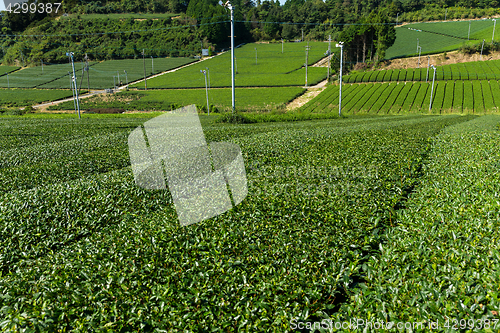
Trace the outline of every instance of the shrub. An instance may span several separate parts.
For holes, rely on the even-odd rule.
[[[11,115],[20,116],[24,114],[24,111],[20,109],[10,109],[12,110],[8,110],[3,113],[6,115]]]
[[[224,113],[218,118],[217,118],[216,122],[221,123],[245,124],[251,123],[253,123],[253,121],[247,117],[246,117],[240,113]]]

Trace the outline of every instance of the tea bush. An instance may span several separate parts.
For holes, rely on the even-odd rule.
[[[227,331],[288,331],[293,319],[325,318],[332,315],[363,270],[368,257],[376,254],[385,229],[397,223],[397,208],[407,193],[418,181],[431,138],[447,126],[466,121],[468,117],[446,116],[369,117],[289,123],[235,124],[217,124],[201,117],[207,141],[230,141],[241,146],[247,172],[249,193],[241,205],[219,216],[187,227],[180,227],[168,191],[148,191],[135,186],[128,162],[127,134],[147,118],[112,117],[104,118],[92,116],[81,119],[0,119],[1,178],[7,179],[0,195],[0,302],[2,330],[67,331],[196,331],[217,328]]]

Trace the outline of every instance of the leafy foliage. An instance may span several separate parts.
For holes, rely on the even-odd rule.
[[[195,104],[200,108],[204,107],[206,112],[206,106],[207,102],[205,89],[184,89],[182,90],[172,89],[166,90],[130,91],[125,91],[111,95],[93,97],[81,100],[81,107],[84,109],[97,108],[120,108],[131,111],[138,110],[170,110],[187,105]],[[237,107],[238,109],[242,108],[251,111],[267,110],[281,107],[303,93],[305,89],[298,87],[273,87],[269,88],[248,88],[236,89]],[[209,104],[212,111],[213,107],[224,110],[232,107],[231,93],[231,89],[225,89],[211,89],[209,92]],[[73,109],[73,101],[58,104],[50,107],[51,110],[64,110]]]
[[[201,117],[207,141],[229,140],[241,146],[249,182],[249,196],[236,208],[215,218],[184,228],[179,227],[168,191],[149,191],[136,188],[127,160],[127,134],[145,119],[113,116],[109,118],[84,117],[81,122],[66,118],[1,119],[0,126],[12,128],[9,137],[1,130],[2,177],[18,176],[17,181],[24,180],[25,188],[4,187],[0,200],[0,242],[2,330],[11,330],[137,330],[198,331],[208,327],[223,327],[227,331],[288,330],[290,320],[324,317],[337,306],[336,300],[350,287],[352,280],[363,268],[366,252],[378,246],[381,228],[396,218],[395,207],[406,189],[414,185],[430,138],[446,126],[467,120],[462,117],[384,117],[267,124],[214,124]],[[45,177],[26,170],[35,165],[40,169],[54,171]]]
[[[11,107],[30,106],[44,102],[56,101],[57,100],[69,97],[72,97],[72,92],[69,90],[37,90],[15,89],[0,89],[0,107]]]
[[[415,112],[428,111],[432,83],[417,82],[394,83],[374,83],[371,89],[361,90],[357,88],[367,84],[343,84],[342,107],[342,112],[351,113],[367,112],[372,113],[399,113],[399,110],[406,112]],[[432,113],[455,112],[480,113],[489,112],[495,112],[500,106],[500,100],[491,92],[499,92],[498,81],[473,80],[475,81],[440,81],[435,83],[432,105]],[[338,109],[339,100],[338,85],[333,85],[301,107],[301,111],[320,113]],[[350,99],[356,102],[349,103]]]
[[[489,115],[444,129],[433,142],[429,157],[423,168],[424,175],[420,185],[410,197],[403,210],[398,212],[398,224],[393,228],[388,229],[380,249],[380,256],[372,256],[363,268],[364,283],[349,295],[351,300],[340,312],[342,317],[373,318],[373,320],[412,322],[439,322],[443,326],[447,321],[451,332],[453,324],[458,328],[473,329],[486,332],[498,331],[499,286],[500,256],[498,245],[500,240],[499,227],[499,216],[500,208],[498,200],[499,182],[498,166],[500,162],[498,152],[499,139],[497,125],[500,119],[497,115]]]
[[[305,77],[306,43],[284,43],[282,54],[282,44],[270,44],[250,43],[235,49],[236,66],[235,72],[235,85],[241,87],[274,86],[305,86]],[[205,76],[199,71],[209,69],[210,87],[231,87],[231,64],[230,51],[215,57],[182,69],[158,77],[148,81],[148,88],[205,88]],[[319,42],[310,42],[308,65],[312,65],[324,57],[328,47],[327,43]],[[313,85],[325,79],[327,74],[326,67],[308,67],[308,84]],[[138,83],[132,87],[144,88],[144,83]]]
[[[482,61],[469,62],[451,65],[438,66],[436,72],[436,80],[500,80],[500,60],[491,60],[486,63]],[[425,81],[426,79],[432,81],[433,71],[431,68],[429,71],[429,76],[427,77],[427,68],[411,69],[378,70],[374,72],[379,74],[376,77],[370,72],[353,73],[343,78],[346,83],[365,82],[417,81]],[[416,75],[417,71],[422,74]]]

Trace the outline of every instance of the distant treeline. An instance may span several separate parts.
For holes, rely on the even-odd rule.
[[[0,22],[3,63],[13,64],[22,62],[36,64],[42,61],[56,63],[67,61],[65,53],[71,51],[81,58],[87,52],[93,60],[127,58],[140,56],[143,48],[148,56],[191,56],[200,54],[201,48],[219,49],[227,48],[230,31],[228,10],[219,4],[219,0],[111,0],[103,1],[65,0],[58,14],[7,14],[2,16]],[[377,0],[289,0],[282,6],[276,1],[231,0],[235,10],[236,29],[235,33],[237,42],[292,40],[296,39],[315,40],[326,40],[330,36],[335,40],[344,40],[346,44],[346,57],[356,61],[375,61],[383,59],[385,49],[394,43],[395,34],[393,26],[397,19],[420,20],[448,15],[474,16],[481,11],[487,14],[496,10],[483,8],[495,8],[499,6],[498,0],[465,1]],[[176,13],[175,17],[139,20],[130,18],[118,19],[100,18],[82,19],[86,14],[139,13]],[[363,27],[344,24],[365,23]],[[59,17],[66,13],[72,14],[68,17]],[[457,6],[446,11],[445,7]],[[466,5],[469,12],[463,12]]]

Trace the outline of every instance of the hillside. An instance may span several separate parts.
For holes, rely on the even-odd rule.
[[[72,50],[79,61],[87,52],[95,60],[133,58],[139,56],[144,48],[148,56],[192,56],[201,54],[201,48],[209,48],[213,51],[228,48],[229,22],[229,11],[221,6],[216,0],[192,0],[185,2],[174,0],[161,0],[134,2],[119,0],[100,2],[71,0],[64,3],[58,13],[29,13],[21,15],[6,13],[1,17],[0,28],[3,34],[0,43],[2,47],[2,63],[12,65],[36,65],[43,61],[47,63],[60,63],[66,61],[65,53]],[[451,1],[443,18],[438,10],[434,16],[425,14],[436,6],[429,3],[411,4],[405,2],[369,1],[362,3],[345,3],[339,0],[317,1],[289,0],[282,6],[277,2],[268,1],[258,2],[234,0],[236,25],[235,32],[237,43],[242,42],[303,39],[308,40],[345,40],[353,45],[346,49],[348,63],[365,57],[377,61],[387,57],[383,51],[392,45],[391,30],[383,31],[373,28],[371,32],[358,31],[348,24],[384,24],[393,25],[404,20],[429,20],[451,18],[467,18],[498,14],[498,5],[483,3],[472,4],[466,11]],[[378,43],[368,43],[369,50],[349,50],[358,47],[359,41],[367,38]],[[390,50],[386,53],[389,58],[399,54]],[[375,31],[384,35],[375,37]]]

